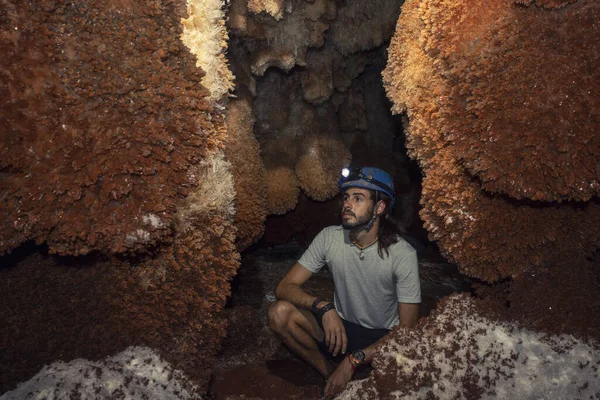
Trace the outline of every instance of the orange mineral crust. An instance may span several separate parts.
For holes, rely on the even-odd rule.
[[[267,169],[266,174],[267,209],[268,214],[282,215],[294,209],[298,202],[298,197],[300,193],[300,189],[298,185],[298,180],[293,170],[286,167],[278,167],[273,169]]]
[[[232,172],[235,183],[235,203],[236,207],[235,220],[235,225],[238,230],[237,237],[237,244],[240,251],[246,248],[255,242],[263,235],[267,210],[266,193],[266,170],[260,154],[260,147],[254,135],[253,127],[255,119],[252,110],[252,102],[249,95],[229,102],[227,110],[227,120],[228,134],[224,150],[228,160],[232,165]]]
[[[318,137],[309,137],[302,144],[295,170],[300,186],[309,197],[318,201],[324,201],[333,198],[339,191],[338,183],[339,173],[343,168],[350,164],[351,158],[351,154],[340,139],[330,136],[322,136]]]
[[[600,204],[596,201],[579,204],[568,204],[519,202],[499,196],[491,196],[480,188],[477,181],[470,178],[457,165],[447,147],[434,157],[432,166],[423,182],[421,217],[431,239],[436,240],[443,254],[450,260],[457,263],[465,274],[491,282],[507,277],[518,278],[520,274],[532,268],[542,268],[550,264],[573,262],[572,268],[578,268],[578,264],[572,257],[571,251],[581,257],[594,252],[600,244],[598,229],[600,225]]]
[[[228,219],[218,216],[197,216],[191,229],[185,232],[179,232],[172,245],[164,246],[159,254],[153,259],[141,264],[130,277],[124,277],[120,287],[122,295],[117,296],[123,304],[120,314],[114,317],[119,325],[135,324],[135,329],[127,328],[140,334],[136,338],[132,337],[131,341],[162,350],[165,359],[186,373],[201,387],[207,387],[211,372],[210,368],[221,345],[222,340],[226,333],[227,322],[222,313],[227,298],[231,292],[230,282],[239,266],[240,257],[235,244],[236,229]]]
[[[172,243],[161,247],[156,253],[134,263],[113,258],[96,260],[98,253],[82,257],[50,257],[36,254],[9,268],[2,268],[0,272],[0,302],[12,312],[0,313],[0,362],[3,367],[0,383],[0,393],[13,389],[18,383],[29,379],[43,367],[56,361],[80,358],[95,360],[118,353],[128,347],[139,345],[153,348],[176,369],[183,370],[204,393],[211,372],[210,368],[225,334],[227,322],[221,314],[230,291],[230,281],[239,265],[239,255],[235,247],[235,229],[229,220],[220,216],[195,218],[194,229],[178,233]]]
[[[223,118],[207,100],[208,93],[201,85],[202,71],[195,67],[195,59],[181,43],[181,18],[186,16],[185,2],[126,2],[118,5],[110,1],[59,2],[51,1],[36,2],[7,1],[2,4],[0,15],[1,64],[0,159],[2,201],[0,205],[3,216],[0,237],[0,254],[9,251],[25,241],[47,242],[52,253],[81,255],[92,251],[127,252],[149,247],[169,234],[176,201],[186,196],[196,183],[188,172],[190,166],[221,145],[224,130],[214,128]]]
[[[596,197],[600,188],[597,161],[600,150],[600,98],[599,59],[600,28],[597,23],[600,7],[597,2],[581,1],[561,7],[543,1],[528,5],[496,0],[470,2],[456,1],[408,1],[404,4],[395,35],[390,45],[388,66],[384,72],[384,81],[388,95],[394,103],[393,112],[407,112],[407,146],[412,157],[418,160],[424,171],[421,215],[432,239],[437,240],[442,251],[468,274],[489,281],[517,275],[530,268],[563,261],[567,250],[576,249],[581,255],[590,254],[600,245],[600,209]]]
[[[410,19],[403,11],[396,35],[402,45],[395,40],[392,46],[396,51],[387,73],[388,80],[393,80],[400,67],[413,70],[426,63],[424,69],[435,76],[427,86],[431,92],[415,88],[410,100],[403,96],[396,101],[415,104],[417,94],[424,96],[439,108],[419,111],[418,120],[437,119],[436,125],[424,128],[437,132],[426,134],[431,139],[439,135],[444,144],[451,147],[461,165],[481,181],[482,188],[493,193],[504,193],[514,198],[547,201],[588,200],[600,190],[600,173],[597,169],[597,160],[600,148],[600,27],[597,23],[600,12],[600,4],[592,1],[581,1],[557,10],[520,6],[504,1],[481,1],[474,2],[448,1],[414,2],[404,5],[404,11],[411,8]],[[410,60],[396,60],[405,52],[412,53]],[[389,93],[396,99],[395,89],[389,87]]]

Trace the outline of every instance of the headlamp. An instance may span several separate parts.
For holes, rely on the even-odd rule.
[[[343,168],[341,174],[341,182],[353,181],[356,180],[363,179],[368,180],[366,175],[363,174],[361,168]]]

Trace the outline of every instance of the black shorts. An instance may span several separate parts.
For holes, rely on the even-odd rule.
[[[334,358],[336,360],[341,359],[354,350],[363,349],[373,344],[390,332],[388,329],[376,329],[366,328],[357,324],[342,319],[347,338],[347,347],[346,354],[340,355]],[[331,356],[325,343],[325,338],[319,345],[323,351]],[[317,315],[313,313],[321,329],[323,330],[322,322]]]

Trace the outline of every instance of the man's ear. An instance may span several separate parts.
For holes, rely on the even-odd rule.
[[[376,214],[379,215],[380,215],[385,211],[386,205],[385,201],[381,200],[379,200],[377,204],[376,210]]]

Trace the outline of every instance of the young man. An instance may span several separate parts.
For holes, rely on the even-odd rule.
[[[324,391],[325,396],[331,396],[343,389],[352,377],[355,369],[362,364],[369,364],[376,348],[395,325],[413,327],[417,321],[420,299],[420,285],[416,251],[399,236],[399,232],[389,213],[395,202],[393,182],[389,174],[377,168],[365,167],[352,170],[345,169],[339,182],[340,190],[343,194],[342,226],[330,226],[320,232],[300,259],[276,287],[277,300],[269,309],[270,327],[290,350],[317,370],[327,381]],[[334,282],[334,302],[317,298],[307,293],[302,286],[312,275],[320,270],[327,263]],[[336,369],[328,362],[332,357],[341,361]]]

